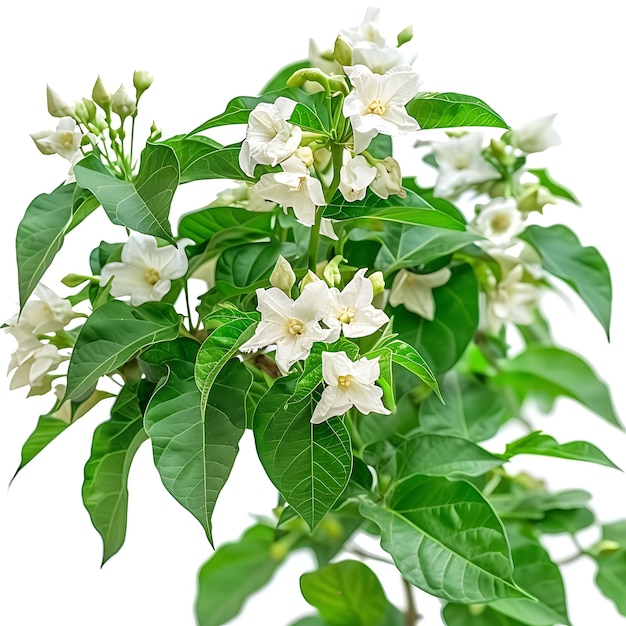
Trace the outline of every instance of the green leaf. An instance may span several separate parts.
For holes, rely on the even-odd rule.
[[[239,541],[226,544],[218,548],[209,560],[200,569],[198,581],[198,593],[195,608],[198,626],[221,626],[237,615],[245,602],[249,597],[268,583],[281,563],[282,557],[278,551],[272,549],[275,543],[275,531],[267,526],[256,525],[246,531]]]
[[[293,73],[301,69],[310,67],[309,61],[308,60],[303,60],[292,63],[284,67],[271,78],[260,91],[261,94],[266,94],[286,88],[286,83]]]
[[[226,179],[240,181],[249,181],[253,180],[244,173],[241,169],[239,163],[240,144],[230,145],[213,150],[208,150],[193,162],[189,166],[185,172],[185,182],[200,180],[219,179]]]
[[[215,273],[216,283],[241,290],[245,289],[249,294],[258,286],[266,286],[270,275],[275,265],[279,255],[288,256],[284,244],[276,243],[260,242],[256,243],[234,246],[224,251],[220,256],[218,260]]]
[[[21,453],[21,462],[13,478],[48,445],[70,426],[102,400],[111,397],[110,393],[96,389],[87,399],[80,403],[76,402],[63,403],[58,400],[51,412],[40,417],[34,430],[23,445]]]
[[[611,278],[606,262],[596,248],[582,246],[577,236],[569,229],[562,225],[554,225],[546,227],[531,224],[520,236],[537,250],[542,259],[542,265],[546,271],[563,280],[578,294],[601,324],[609,338],[610,330],[612,293]]]
[[[279,94],[275,93],[265,93],[260,96],[239,96],[230,100],[223,112],[211,118],[190,132],[188,136],[196,134],[208,129],[226,125],[239,124],[247,124],[250,113],[257,105],[263,102],[272,103],[275,101]]]
[[[388,602],[380,582],[372,570],[362,563],[352,560],[344,560],[321,568],[316,571],[303,574],[300,579],[300,587],[305,600],[317,609],[324,620],[331,626],[378,626],[387,609]]]
[[[543,518],[534,522],[533,527],[539,532],[545,534],[556,534],[565,533],[574,534],[594,524],[595,520],[594,514],[587,508],[564,509],[555,509],[546,511]]]
[[[182,135],[178,135],[167,140],[162,143],[173,149],[179,162],[180,172],[180,185],[197,179],[198,165],[209,154],[224,147],[218,143],[209,138],[202,136],[197,136],[191,137]]]
[[[430,366],[433,372],[438,375],[450,369],[459,359],[474,336],[478,326],[479,314],[478,302],[479,290],[478,282],[471,266],[463,264],[452,269],[452,276],[446,284],[433,290],[436,308],[436,318],[432,321],[428,321],[407,310],[401,305],[388,311],[394,318],[394,331],[398,333],[398,338],[415,347]]]
[[[253,335],[256,327],[256,319],[248,317],[244,317],[230,321],[217,328],[203,343],[198,353],[195,368],[195,380],[201,394],[200,409],[204,411],[216,379],[220,372],[226,365],[239,351],[239,347]]]
[[[617,416],[606,384],[600,380],[588,364],[578,356],[559,348],[547,346],[530,346],[527,350],[508,360],[502,361],[502,372],[491,380],[501,385],[510,385],[522,391],[549,393],[552,397],[564,396],[574,399],[613,425],[623,428]]]
[[[525,598],[503,599],[490,603],[492,608],[501,613],[530,626],[552,626],[556,624],[570,625],[567,609],[565,593],[559,568],[553,563],[546,551],[536,539],[519,531],[513,527],[507,527],[507,534],[511,547],[514,565],[514,580],[519,586],[533,595],[535,599]]]
[[[346,427],[340,418],[333,418],[319,425],[310,424],[310,419],[319,397],[314,394],[297,403],[287,404],[293,393],[292,381],[278,380],[259,402],[254,418],[253,427],[258,455],[270,479],[288,503],[304,520],[313,531],[341,495],[348,483],[352,467],[352,456],[350,440]]]
[[[472,96],[453,93],[438,93],[424,92],[419,94],[406,105],[407,113],[417,121],[421,129],[446,128],[477,126],[504,128],[508,128],[506,122],[494,110],[481,100]]]
[[[241,362],[230,361],[218,372],[206,399],[206,409],[202,406],[200,393],[195,383],[193,363],[172,359],[168,376],[152,397],[145,412],[145,427],[152,442],[155,463],[165,487],[177,501],[200,521],[211,544],[213,540],[211,518],[220,492],[229,476],[239,449],[238,445],[246,425],[246,396],[252,383],[252,375]]]
[[[381,234],[373,232],[371,237],[379,240],[382,244],[376,259],[376,268],[384,271],[388,275],[402,268],[423,266],[439,258],[449,255],[482,237],[466,231],[454,230],[424,226],[418,229],[414,225],[400,224],[389,224]]]
[[[402,223],[422,225],[461,231],[466,230],[463,223],[443,212],[437,210],[417,194],[408,190],[406,198],[402,199],[397,196],[392,196],[385,200],[368,191],[367,195],[362,201],[347,202],[339,192],[324,209],[324,217],[339,220],[370,219]]]
[[[128,476],[133,458],[140,445],[148,438],[143,426],[143,415],[139,402],[138,394],[139,382],[130,382],[123,387],[111,411],[111,419],[99,425],[94,432],[90,457],[85,466],[82,493],[83,501],[93,524],[103,540],[103,564],[121,548],[124,542],[126,532],[128,497]]]
[[[86,320],[72,353],[67,376],[67,387],[64,399],[79,399],[91,390],[101,376],[111,373],[124,364],[141,349],[156,342],[174,339],[178,334],[180,323],[180,316],[171,305],[158,302],[149,302],[135,308],[120,301],[112,300],[97,308]]]
[[[512,579],[513,568],[510,551],[501,521],[479,491],[468,483],[461,481],[452,482],[442,478],[431,478],[416,475],[397,484],[386,504],[374,503],[363,497],[360,510],[364,517],[376,523],[381,528],[381,545],[391,556],[404,578],[412,584],[435,596],[464,604],[489,602],[501,598],[525,596]]]
[[[393,363],[407,370],[416,376],[436,393],[437,397],[441,398],[438,382],[429,366],[414,347],[399,339],[393,339],[383,344],[384,348],[391,351],[391,358]],[[367,354],[373,357],[377,355],[378,350]]]
[[[253,237],[257,239],[267,236],[271,229],[271,223],[274,216],[270,213],[256,213],[243,208],[227,207],[212,207],[186,214],[181,219],[178,229],[179,237],[187,237],[191,239],[197,244],[202,244],[218,236],[223,241],[229,233],[238,233],[245,229]]]
[[[435,397],[427,397],[421,406],[419,414],[421,426],[425,433],[430,433],[460,437],[471,441],[478,442],[491,438],[510,415],[503,395],[486,382],[482,383],[474,377],[450,371],[443,379],[441,390],[445,405]]]
[[[474,443],[470,441],[457,437],[435,434],[419,434],[403,442],[397,449],[396,455],[397,473],[398,478],[402,479],[417,474],[432,476],[454,477],[465,476],[480,476],[503,464],[503,459],[488,452]]]
[[[548,456],[567,459],[591,462],[619,469],[604,453],[595,446],[585,441],[576,441],[563,444],[558,443],[554,438],[540,431],[536,431],[507,444],[504,455],[509,459],[516,455],[525,454]]]
[[[317,616],[307,616],[291,624],[290,626],[330,626],[329,624]]]
[[[135,181],[131,183],[119,179],[94,156],[90,155],[74,166],[74,171],[78,184],[82,187],[90,190],[101,203],[112,223],[123,226],[131,230],[161,238],[175,244],[169,222],[169,212],[174,193],[179,183],[179,167],[177,158],[172,148],[164,144],[148,144],[142,153],[140,169]]]
[[[542,489],[535,488],[529,491],[523,491],[510,494],[495,493],[490,496],[490,500],[500,516],[504,519],[536,520],[541,521],[545,519],[548,512],[559,510],[577,510],[585,507],[592,496],[586,491],[575,489],[565,490],[555,493],[550,493]]]
[[[505,615],[498,613],[486,605],[480,604],[472,605],[468,606],[459,604],[447,604],[443,610],[442,616],[447,626],[524,626],[522,623],[512,619]]]
[[[553,180],[545,168],[534,168],[532,169],[528,169],[528,172],[536,176],[540,184],[548,189],[554,196],[563,198],[581,207],[581,204],[577,197],[567,188]]]
[[[594,554],[598,567],[596,583],[603,594],[614,603],[616,608],[622,615],[626,616],[626,521],[621,520],[602,526],[602,542],[612,542],[617,549],[600,550]]]
[[[29,205],[17,229],[16,246],[20,303],[20,310],[22,308],[48,268],[63,244],[65,232],[71,221],[73,197],[76,184],[60,185],[49,194],[40,194]]]

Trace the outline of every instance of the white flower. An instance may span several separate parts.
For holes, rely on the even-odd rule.
[[[269,278],[269,281],[272,286],[277,288],[289,295],[296,280],[296,276],[289,262],[281,255],[279,255],[274,268]]]
[[[483,325],[487,332],[494,335],[498,333],[505,322],[511,322],[521,325],[527,325],[533,322],[534,314],[539,296],[539,290],[535,285],[523,281],[524,269],[523,265],[518,264],[504,274],[500,282],[493,284],[491,289],[485,292],[484,306]]]
[[[276,344],[275,362],[280,370],[285,375],[298,360],[306,359],[315,341],[326,341],[331,331],[322,328],[319,323],[325,315],[329,305],[329,288],[323,280],[307,283],[300,296],[294,301],[278,288],[260,289],[256,291],[258,301],[257,310],[261,312],[261,319],[253,337],[240,347],[241,352],[251,352]]]
[[[369,7],[360,26],[347,29],[343,29],[340,31],[344,38],[354,45],[364,41],[372,42],[380,46],[386,45],[384,38],[380,33],[377,23],[379,19],[380,9],[376,7]]]
[[[345,352],[322,352],[322,374],[326,386],[310,420],[314,424],[319,424],[335,416],[340,416],[353,407],[365,415],[371,412],[382,414],[392,413],[382,404],[383,390],[374,384],[380,375],[380,368],[378,358],[370,360],[364,357],[355,362],[351,361]]]
[[[339,190],[348,202],[353,202],[364,198],[368,187],[372,182],[376,176],[376,168],[371,167],[363,155],[357,155],[346,162],[341,168]]]
[[[188,267],[188,263],[184,248],[188,241],[181,241],[178,248],[172,245],[158,247],[155,237],[132,232],[122,250],[120,262],[112,262],[104,265],[101,272],[100,285],[105,286],[112,277],[111,292],[114,297],[131,296],[131,305],[138,306],[149,301],[159,301],[170,289],[172,280],[184,276]]]
[[[543,151],[550,147],[560,145],[561,141],[558,132],[554,129],[552,125],[557,114],[554,114],[533,119],[521,125],[514,128],[510,131],[511,144],[526,153],[534,153]]]
[[[523,216],[517,207],[517,201],[513,198],[495,198],[481,209],[473,224],[474,228],[482,235],[488,239],[490,244],[500,247],[509,245],[513,242],[515,237],[525,229]]]
[[[390,319],[382,310],[373,307],[372,302],[374,296],[372,282],[364,276],[367,269],[360,269],[340,293],[335,287],[330,290],[330,308],[323,321],[333,332],[328,340],[332,342],[337,340],[341,331],[347,337],[364,337],[372,334]]]
[[[479,183],[500,178],[500,174],[495,167],[485,160],[482,154],[482,147],[483,137],[482,133],[468,133],[458,137],[451,137],[447,142],[432,142],[431,146],[439,169],[434,191],[435,197],[450,198],[465,190],[470,186]]]
[[[379,45],[370,41],[363,41],[353,45],[352,56],[352,65],[364,65],[377,74],[383,74],[394,67],[401,66],[411,66],[417,57],[417,53],[408,49],[406,45],[401,48],[384,45]]]
[[[262,198],[276,202],[284,208],[293,207],[296,218],[304,225],[313,226],[315,222],[316,207],[326,205],[320,180],[310,176],[309,171],[305,164],[298,157],[292,156],[280,164],[284,172],[263,175],[253,189]]]
[[[25,304],[19,317],[14,318],[13,323],[19,327],[28,329],[34,335],[57,331],[62,329],[73,319],[74,315],[71,304],[68,300],[61,298],[45,285],[39,284],[33,292],[40,300],[30,300]]]
[[[41,131],[30,135],[38,148],[44,155],[58,154],[69,161],[73,163],[79,154],[80,147],[83,135],[80,129],[76,127],[76,123],[71,117],[63,117],[59,122],[55,131]]]
[[[389,297],[389,304],[393,306],[404,305],[406,309],[415,313],[428,320],[432,321],[435,316],[435,303],[432,290],[447,283],[451,275],[450,268],[443,268],[429,274],[416,274],[402,268],[395,276]]]
[[[242,144],[239,156],[239,165],[248,176],[253,177],[256,164],[265,164],[274,166],[293,155],[299,146],[302,136],[302,131],[300,127],[286,122],[292,114],[297,103],[289,98],[280,97],[273,103],[259,103],[250,114],[245,139]]]
[[[398,162],[390,156],[386,156],[383,160],[376,163],[376,176],[369,188],[382,199],[386,199],[392,194],[398,195],[401,199],[406,197],[406,192],[402,187],[402,176]]]
[[[380,133],[393,136],[410,132],[419,129],[417,122],[406,112],[405,105],[417,94],[421,81],[410,66],[396,66],[383,75],[375,74],[363,64],[345,68],[354,90],[346,97],[343,107],[343,114],[350,119],[354,133],[354,152],[359,153],[367,148],[372,138]]]
[[[44,344],[33,338],[38,345],[29,351],[28,355],[22,355],[22,358],[12,360],[9,366],[9,372],[15,369],[10,385],[11,390],[29,385],[34,390],[43,386],[45,377],[48,373],[52,371],[64,360],[59,353],[58,349],[53,344]]]

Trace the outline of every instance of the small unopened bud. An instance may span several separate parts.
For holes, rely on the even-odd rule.
[[[302,161],[307,168],[312,166],[314,163],[314,158],[312,149],[308,146],[304,146],[297,149],[295,155],[298,159]]]
[[[518,209],[523,213],[527,214],[536,211],[543,214],[543,209],[546,204],[556,204],[556,199],[546,187],[538,184],[532,184],[530,185],[525,185],[522,195],[518,199]]]
[[[162,130],[157,127],[156,122],[153,121],[153,122],[150,128],[150,135],[149,139],[152,141],[156,141],[161,138],[162,134]]]
[[[112,109],[122,120],[136,111],[136,101],[127,91],[124,85],[121,85],[113,95],[112,100]]]
[[[375,164],[376,176],[374,180],[370,185],[371,190],[382,199],[387,199],[392,193],[402,198],[406,197],[406,192],[402,187],[402,178],[399,164],[396,160],[389,156]]]
[[[592,552],[598,555],[606,556],[617,551],[621,548],[620,544],[615,541],[611,540],[601,540],[597,545],[593,547]]]
[[[49,113],[53,116],[61,118],[66,116],[73,117],[75,114],[74,106],[62,99],[61,96],[48,85],[47,86],[47,105]]]
[[[109,108],[111,104],[112,100],[112,94],[106,89],[102,80],[100,76],[98,76],[93,88],[92,93],[92,97],[93,101],[105,110]]]
[[[479,616],[483,614],[487,608],[485,604],[474,604],[468,606],[468,612],[473,616]]]
[[[341,274],[338,267],[340,263],[347,261],[341,255],[337,255],[331,260],[327,263],[323,270],[323,276],[327,283],[331,287],[335,287],[341,284],[342,279]]]
[[[270,276],[269,281],[271,285],[285,292],[288,296],[291,294],[291,290],[296,280],[295,274],[289,262],[281,255],[279,255],[274,268]]]
[[[145,91],[150,87],[153,81],[153,76],[145,71],[136,70],[133,75],[133,84],[136,90],[137,94],[137,101],[141,95]]]
[[[412,40],[413,36],[413,26],[409,25],[400,32],[397,37],[397,46],[399,47],[408,42]]]
[[[307,285],[314,282],[318,282],[320,279],[316,274],[309,269],[306,274],[300,282],[299,287],[301,293]]]
[[[88,114],[88,121],[95,121],[97,113],[96,105],[92,100],[82,97],[82,101],[87,110]]]
[[[76,101],[74,109],[76,117],[82,122],[85,123],[89,120],[89,114],[87,108],[83,102],[84,101]]]
[[[333,53],[334,59],[342,66],[352,66],[352,58],[353,54],[351,45],[344,39],[339,35],[335,41]]]
[[[494,156],[498,161],[503,162],[506,158],[508,161],[507,154],[507,145],[504,141],[497,139],[492,138],[490,141],[490,148]]]
[[[383,274],[381,271],[377,271],[372,273],[368,278],[372,284],[373,290],[373,295],[375,296],[383,292],[385,288],[385,283]]]

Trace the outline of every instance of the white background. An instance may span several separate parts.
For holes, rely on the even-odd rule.
[[[56,3],[24,0],[5,4],[0,21],[2,230],[2,292],[0,320],[7,320],[18,310],[13,238],[24,209],[35,195],[52,190],[65,176],[66,162],[39,154],[27,134],[55,125],[46,112],[45,83],[70,100],[89,95],[98,72],[113,91],[122,82],[131,85],[133,69],[147,69],[157,77],[141,108],[145,124],[155,119],[166,137],[189,130],[223,109],[231,96],[254,94],[279,66],[306,56],[309,35],[330,46],[339,28],[360,24],[367,2],[158,2],[141,4],[130,1]],[[548,166],[556,179],[576,190],[584,208],[566,204],[547,209],[545,223],[562,222],[573,228],[585,244],[598,246],[612,269],[615,297],[612,343],[608,345],[599,325],[583,307],[551,298],[546,304],[559,342],[586,356],[612,389],[618,412],[626,416],[623,355],[626,348],[623,249],[624,181],[623,32],[615,1],[584,2],[505,2],[477,0],[452,2],[386,2],[381,21],[392,35],[413,22],[419,56],[415,65],[428,91],[458,91],[483,98],[513,125],[555,111],[563,145],[535,157],[534,165]],[[192,626],[196,571],[211,551],[200,525],[170,497],[159,481],[147,443],[138,453],[130,475],[131,498],[126,546],[100,570],[101,542],[80,502],[82,471],[95,425],[108,417],[105,405],[72,427],[7,486],[19,461],[20,447],[52,400],[26,397],[23,389],[9,393],[7,380],[2,380],[0,458],[0,571],[3,576],[0,624],[29,626],[42,623],[67,626],[144,625]],[[218,504],[214,521],[217,544],[234,539],[251,521],[250,513],[269,514],[276,495],[257,462],[251,441],[246,436],[234,473]],[[594,492],[593,509],[604,522],[626,517],[626,476],[615,471],[586,464],[526,457],[514,465],[548,477],[550,488],[585,488]],[[270,590],[253,599],[233,625],[285,624],[308,610],[298,590],[298,575],[312,566],[307,555],[299,555],[280,572]],[[597,444],[617,463],[626,468],[626,435],[571,402],[562,401],[555,416],[534,418],[535,424],[563,441],[585,438]],[[617,626],[626,622],[593,588],[594,563],[584,559],[564,569],[573,624]],[[68,238],[68,245],[44,279],[47,285],[65,295],[59,280],[67,271],[88,272],[87,253],[103,238],[120,239],[120,231],[94,215]],[[216,186],[198,184],[182,188],[174,199],[175,216],[209,202]],[[419,592],[418,605],[426,615],[422,626],[438,626],[439,603]],[[404,602],[396,573],[374,563],[393,601]],[[550,544],[556,559],[570,555],[574,548],[565,540]],[[8,361],[14,339],[2,335],[0,364]],[[405,152],[401,161],[405,174],[417,166]],[[593,531],[584,537],[588,544],[597,538]]]

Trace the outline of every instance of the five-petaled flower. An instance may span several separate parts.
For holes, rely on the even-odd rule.
[[[447,283],[451,275],[450,268],[443,268],[429,274],[417,274],[402,268],[396,275],[393,282],[389,298],[389,304],[394,307],[403,304],[409,310],[432,322],[435,315],[435,303],[432,290]]]
[[[188,268],[188,261],[184,250],[187,240],[179,242],[178,248],[172,245],[166,245],[159,248],[155,237],[132,232],[122,250],[120,262],[112,262],[105,264],[102,268],[100,279],[100,283],[103,287],[112,279],[110,294],[115,297],[130,296],[132,305],[137,306],[149,301],[160,301],[171,288],[171,281],[184,276]]]
[[[321,327],[320,323],[329,307],[329,288],[323,280],[306,284],[300,296],[294,301],[279,288],[257,289],[257,310],[261,312],[261,319],[253,337],[240,347],[241,352],[250,352],[275,345],[276,349],[275,360],[278,368],[285,375],[295,363],[308,357],[314,342],[327,340],[332,331]]]
[[[345,68],[354,90],[346,97],[343,107],[343,114],[351,120],[354,136],[354,150],[357,154],[366,149],[373,138],[380,133],[393,136],[410,132],[419,129],[417,122],[408,115],[405,106],[417,93],[422,81],[410,66],[397,66],[389,70],[382,75],[374,73],[364,65],[356,65]]]
[[[473,227],[489,241],[482,245],[488,248],[492,246],[505,247],[514,243],[515,237],[524,230],[524,218],[518,209],[516,200],[512,198],[494,198],[481,209],[474,222]]]
[[[322,352],[322,375],[326,386],[310,420],[314,424],[322,423],[332,417],[344,415],[350,408],[354,407],[360,412],[367,415],[371,412],[382,414],[391,414],[382,402],[383,390],[375,384],[380,375],[379,357],[371,360],[364,357],[354,362],[350,360],[345,352]]]
[[[561,141],[559,134],[554,128],[553,124],[556,114],[535,118],[513,128],[510,133],[511,144],[515,147],[527,153],[535,153],[543,151],[550,147],[560,145]]]
[[[372,334],[390,320],[382,310],[373,307],[372,302],[374,296],[372,282],[365,275],[366,269],[360,269],[341,292],[336,288],[330,289],[330,307],[323,321],[333,332],[327,340],[336,341],[342,331],[345,337],[364,337]]]

